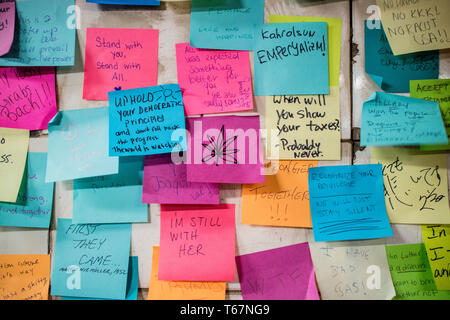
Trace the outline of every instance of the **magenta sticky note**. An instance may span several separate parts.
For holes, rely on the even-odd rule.
[[[0,56],[7,54],[10,50],[14,38],[15,20],[15,14],[16,8],[14,0],[5,0],[0,2]]]
[[[186,122],[186,127],[190,136],[190,140],[188,137],[187,172],[187,180],[194,182],[229,183],[243,184],[244,183],[265,183],[264,167],[260,142],[260,121],[259,116],[215,116],[213,117],[188,118]]]
[[[143,203],[178,204],[219,204],[219,185],[212,183],[191,182],[187,181],[187,173],[186,164],[182,163],[177,164],[173,163],[170,156],[158,157],[153,157],[149,156],[145,158],[143,189]]]
[[[47,129],[48,122],[57,114],[55,82],[55,67],[6,67],[0,69],[0,127],[13,128],[31,130],[40,130]]]
[[[319,296],[315,280],[315,275],[308,242],[249,254],[238,256],[236,258],[236,264],[243,297],[244,300],[319,300]]]

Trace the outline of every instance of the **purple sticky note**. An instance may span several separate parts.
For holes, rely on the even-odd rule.
[[[260,123],[259,116],[215,116],[213,117],[188,118],[186,122],[186,127],[188,135],[187,180],[194,182],[233,183],[239,184],[250,183],[265,183],[264,168],[260,143]]]
[[[14,0],[4,0],[0,2],[0,57],[8,53],[10,49],[13,42],[14,37],[15,19],[15,12],[16,8]]]
[[[143,187],[143,203],[178,204],[219,204],[219,185],[212,183],[203,183],[189,182],[186,180],[187,170],[185,164],[174,164],[170,156],[158,157],[147,156],[145,159]]]
[[[235,257],[239,279],[241,285],[242,295],[244,300],[319,300],[319,297],[315,281],[314,269],[311,257],[308,242],[250,254]]]

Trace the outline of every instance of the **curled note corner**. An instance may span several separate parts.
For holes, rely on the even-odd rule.
[[[379,91],[374,91],[364,103],[376,100],[378,92]]]
[[[60,112],[59,112],[48,122],[48,126],[52,126],[59,125],[61,121],[62,117],[62,113]]]
[[[380,76],[370,73],[368,73],[368,74],[381,90],[383,90],[382,87],[383,82],[383,78],[384,77]]]

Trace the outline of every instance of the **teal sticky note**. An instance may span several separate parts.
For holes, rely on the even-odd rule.
[[[380,92],[376,92],[367,99],[363,105],[361,120],[361,146],[378,146],[436,144],[448,144],[448,139],[439,107],[437,102]]]
[[[48,127],[49,134],[48,143],[48,152],[46,178],[46,182],[68,180],[98,176],[118,173],[118,157],[108,157],[108,108],[105,107],[101,108],[95,108],[61,111],[49,122]]]
[[[77,224],[90,223],[129,223],[148,222],[148,208],[147,204],[142,203],[144,157],[121,157],[119,160],[119,174],[73,180],[73,213],[72,222]]]
[[[45,183],[45,176],[47,153],[41,153],[29,152],[27,157],[26,174],[24,174],[21,187],[18,196],[17,203],[6,203],[0,202],[0,226],[28,227],[33,228],[49,228],[51,219],[54,187],[54,183]]]
[[[263,24],[255,28],[254,53],[255,95],[298,95],[329,94],[329,78],[327,26],[327,22],[300,22],[298,23],[285,23]]]
[[[51,295],[86,298],[117,299],[124,300],[126,295],[131,238],[131,224],[73,224],[71,219],[58,219],[51,282]]]
[[[75,61],[76,19],[76,8],[74,4],[74,0],[26,0],[24,1],[16,1],[16,8],[17,16],[16,20],[15,39],[9,52],[0,58],[0,66],[73,66]]]
[[[254,37],[253,31],[255,26],[259,25],[264,23],[264,0],[192,0],[191,5],[190,40],[190,46],[198,48],[230,50],[242,50],[251,51]]]

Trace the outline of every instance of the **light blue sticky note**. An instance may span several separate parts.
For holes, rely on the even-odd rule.
[[[285,23],[263,24],[255,28],[254,54],[255,86],[255,95],[298,95],[329,94],[328,50],[327,27],[327,22],[301,22],[297,23]]]
[[[46,183],[45,180],[46,161],[47,153],[39,153],[29,152],[27,159],[27,174],[24,174],[21,187],[18,196],[17,203],[6,203],[0,202],[0,226],[7,226],[39,228],[49,228],[51,219],[54,187],[54,183]]]
[[[75,61],[76,19],[76,8],[74,4],[74,0],[27,0],[23,1],[16,1],[17,25],[15,32],[15,39],[9,52],[0,58],[0,66],[73,66]]]
[[[191,5],[190,44],[193,47],[199,48],[229,50],[244,50],[251,51],[254,34],[253,30],[256,26],[264,23],[264,0],[192,0]]]
[[[109,156],[128,156],[147,155],[186,151],[187,146],[184,109],[181,90],[178,83],[158,86],[109,92]]]
[[[448,139],[439,107],[437,102],[380,92],[376,92],[367,99],[363,105],[361,120],[361,146],[423,145],[444,144],[448,144]]]
[[[127,5],[160,5],[160,1],[158,0],[87,0],[87,2],[103,4],[108,4]]]
[[[348,240],[369,239],[393,236],[385,205],[382,166],[378,163],[368,165],[329,166],[310,168],[308,176],[309,194],[314,241],[335,241]]]
[[[119,160],[119,173],[115,175],[110,175],[74,180],[73,185],[73,213],[72,222],[77,224],[90,223],[131,223],[148,222],[148,208],[147,204],[142,203],[144,157],[121,157]]]
[[[51,283],[51,295],[86,298],[117,299],[124,300],[126,296],[131,237],[131,224],[73,224],[71,219],[58,219]]]
[[[48,152],[46,178],[46,182],[69,180],[118,173],[118,157],[108,157],[108,107],[95,108],[61,111],[49,122],[48,127],[49,134],[48,143]]]
[[[427,51],[394,56],[386,36],[382,27],[369,29],[365,21],[365,70],[379,86],[382,90],[392,93],[407,93],[410,89],[409,80],[432,79],[437,79],[439,75],[439,51]]]

